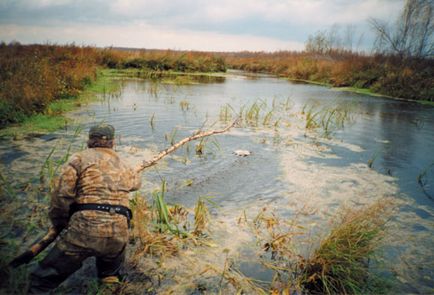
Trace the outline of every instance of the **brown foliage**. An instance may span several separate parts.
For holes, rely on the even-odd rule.
[[[29,115],[36,112],[43,112],[49,103],[55,99],[76,96],[83,87],[95,79],[96,72],[97,50],[89,47],[38,45],[25,46],[13,43],[8,45],[0,44],[0,104],[2,109],[0,113],[0,125],[20,120],[19,114]]]
[[[273,53],[257,52],[247,52],[226,54],[225,59],[229,67],[252,72],[268,73],[299,80],[306,80],[330,84],[336,87],[350,86],[360,88],[367,88],[382,94],[410,99],[434,101],[434,59],[401,58],[397,56],[375,55],[367,55],[344,50],[331,50],[324,54],[304,52],[293,52],[285,51]]]

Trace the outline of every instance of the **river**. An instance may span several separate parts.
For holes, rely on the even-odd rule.
[[[399,207],[392,221],[391,229],[381,256],[387,266],[385,276],[394,277],[397,290],[402,292],[431,293],[434,287],[434,199],[434,107],[416,103],[339,91],[321,86],[296,83],[264,75],[249,75],[238,72],[230,72],[223,76],[187,85],[169,83],[164,84],[138,79],[124,79],[118,95],[106,95],[98,102],[83,107],[68,116],[75,122],[65,130],[41,137],[18,141],[1,141],[0,156],[3,171],[18,185],[20,179],[31,179],[38,175],[41,166],[53,146],[65,147],[73,141],[72,150],[78,150],[85,141],[86,132],[77,135],[77,125],[85,131],[95,122],[106,122],[115,126],[117,134],[117,150],[133,164],[168,146],[171,140],[178,140],[189,135],[200,127],[217,128],[224,126],[222,115],[224,111],[236,113],[243,107],[247,108],[256,102],[265,116],[272,107],[269,124],[263,125],[265,118],[261,117],[259,123],[232,129],[229,133],[208,140],[202,155],[196,155],[194,143],[188,149],[181,149],[158,166],[144,173],[142,190],[147,194],[159,188],[162,178],[168,182],[167,202],[192,208],[200,196],[213,196],[211,233],[220,250],[211,250],[198,256],[209,264],[221,259],[221,249],[226,249],[237,258],[239,270],[246,275],[265,281],[272,280],[272,272],[263,268],[256,260],[258,250],[252,237],[239,223],[240,215],[252,220],[264,207],[289,220],[299,211],[310,212],[299,220],[309,225],[311,233],[321,234],[330,218],[342,205],[357,206],[386,196],[399,200]],[[306,131],[306,109],[348,106],[348,117],[343,126],[336,126],[325,136],[318,127]],[[239,149],[251,151],[251,156],[239,157],[233,153]],[[194,259],[193,255],[182,259]]]

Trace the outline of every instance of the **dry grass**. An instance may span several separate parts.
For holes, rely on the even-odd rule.
[[[374,254],[381,244],[381,241],[385,234],[386,225],[392,214],[394,207],[393,201],[387,199],[383,199],[361,209],[343,208],[334,223],[329,235],[321,241],[320,245],[308,259],[300,261],[299,268],[303,270],[298,278],[298,284],[311,293],[332,294],[361,294],[374,291],[369,289],[372,272],[369,268],[369,260]]]
[[[193,234],[197,236],[199,236],[205,233],[209,219],[210,218],[209,211],[206,205],[205,200],[204,198],[199,198],[195,208],[194,211],[195,215],[194,216],[194,229]]]
[[[131,207],[133,214],[131,234],[131,239],[136,245],[132,261],[138,260],[140,256],[146,255],[146,254],[154,256],[168,256],[175,255],[178,251],[178,246],[170,236],[162,233],[150,230],[153,216],[152,208],[147,205],[145,197],[137,193],[131,201]]]
[[[332,50],[322,54],[306,52],[297,52],[283,51],[271,53],[257,52],[251,52],[229,53],[224,55],[228,67],[253,72],[274,74],[294,80],[305,81],[313,81],[338,87],[348,87],[365,88],[379,93],[397,97],[434,101],[434,95],[431,89],[433,81],[433,59],[403,59],[397,56],[370,55],[346,51]]]
[[[274,272],[274,277],[270,285],[270,292],[291,292],[313,294],[359,294],[385,291],[377,288],[379,279],[374,273],[369,263],[380,246],[382,239],[386,233],[386,226],[394,211],[395,205],[390,199],[382,199],[372,204],[364,207],[352,209],[343,206],[332,222],[330,232],[322,239],[317,247],[306,257],[306,245],[314,246],[313,239],[310,235],[308,229],[300,224],[299,217],[305,213],[296,214],[289,220],[282,219],[273,212],[263,209],[251,223],[247,222],[254,233],[261,249],[260,260],[263,265]]]

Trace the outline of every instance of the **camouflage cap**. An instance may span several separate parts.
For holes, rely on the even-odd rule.
[[[94,138],[105,139],[110,140],[114,139],[114,136],[115,130],[113,126],[108,124],[98,124],[100,125],[93,126],[90,128],[89,133],[89,139]]]

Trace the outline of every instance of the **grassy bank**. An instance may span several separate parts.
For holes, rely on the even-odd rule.
[[[43,112],[27,115],[21,114],[23,118],[20,122],[14,124],[10,124],[6,127],[0,129],[0,137],[13,137],[15,140],[23,137],[30,136],[52,132],[59,129],[67,127],[69,123],[67,118],[63,115],[67,112],[71,111],[96,99],[97,95],[114,92],[119,89],[119,84],[114,81],[113,77],[108,70],[99,70],[95,80],[84,88],[79,94],[66,98],[58,99],[50,102]]]
[[[102,69],[113,69],[112,73],[107,71],[107,76],[113,74],[130,76],[137,69],[143,76],[147,73],[158,73],[156,74],[169,71],[186,73],[199,72],[226,72],[226,66],[224,60],[217,54],[198,52],[187,52],[164,50],[126,50],[104,49],[92,47],[80,47],[72,45],[61,46],[53,45],[21,45],[17,43],[6,44],[0,42],[0,129],[15,123],[20,123],[24,125],[35,125],[35,130],[48,128],[54,125],[58,126],[62,124],[61,119],[51,115],[50,109],[69,109],[74,102],[68,101],[76,99],[89,89],[97,90],[95,87],[102,87],[99,82],[95,84],[98,72]],[[126,71],[120,74],[118,70]],[[100,93],[105,90],[101,88]]]
[[[246,71],[271,74],[297,81],[308,81],[336,87],[349,87],[353,89],[366,89],[370,94],[375,93],[386,96],[414,100],[434,101],[434,59],[401,58],[397,56],[375,55],[369,55],[345,51],[332,50],[326,53],[300,52],[293,52],[285,51],[272,53],[254,52],[231,53],[225,56],[228,67]]]
[[[0,136],[10,135],[21,131],[10,126],[19,122],[26,133],[37,132],[41,130],[51,131],[68,124],[60,114],[82,103],[78,97],[87,96],[90,91],[107,92],[102,83],[94,81],[98,78],[98,72],[104,68],[104,78],[117,76],[161,79],[164,83],[183,84],[195,84],[199,78],[193,76],[214,77],[229,68],[258,73],[269,73],[298,82],[306,82],[364,94],[387,96],[419,101],[432,105],[434,101],[434,59],[404,59],[394,56],[375,55],[375,56],[336,50],[323,53],[281,51],[273,53],[255,52],[223,53],[214,53],[162,50],[140,50],[102,49],[91,47],[44,45],[25,45],[0,43]]]

